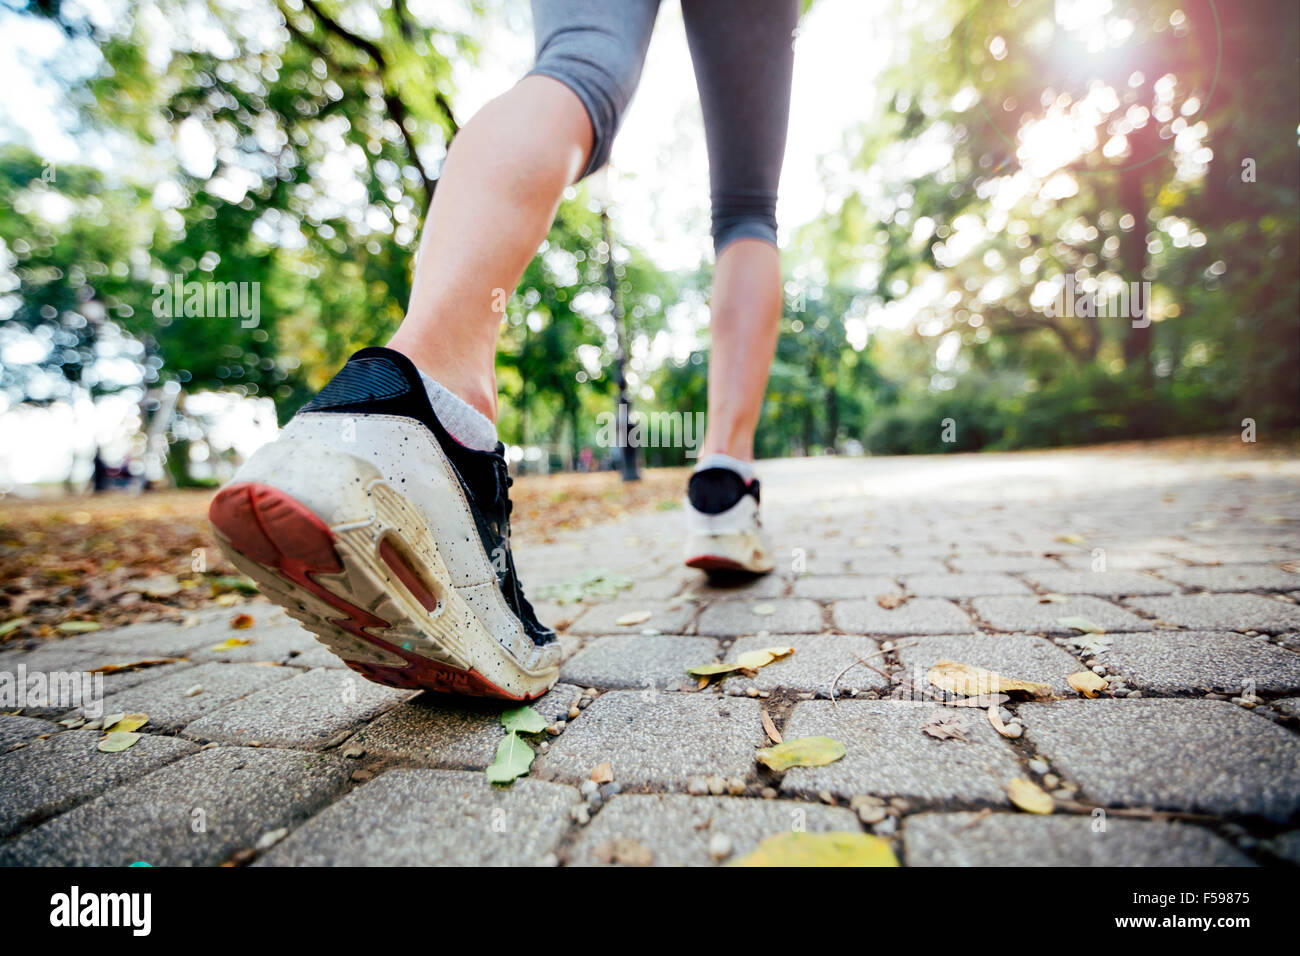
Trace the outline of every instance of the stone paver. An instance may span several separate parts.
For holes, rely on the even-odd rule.
[[[735,636],[764,631],[771,633],[803,633],[818,632],[823,629],[822,609],[816,602],[806,599],[733,599],[713,603],[701,613],[697,626],[699,633],[714,636]]]
[[[271,850],[258,865],[285,866],[510,866],[555,865],[554,850],[569,824],[571,808],[582,799],[573,787],[529,779],[516,780],[508,787],[494,787],[481,774],[444,770],[396,769],[384,773],[326,809]]]
[[[500,721],[500,713],[512,705],[508,702],[423,693],[392,709],[363,729],[345,746],[362,748],[366,754],[401,758],[439,768],[462,769],[483,769],[493,762],[497,746],[505,733]],[[582,688],[561,682],[540,699],[529,704],[550,723],[567,720],[570,709],[582,696]]]
[[[844,631],[853,633],[890,635],[939,634],[974,630],[974,626],[967,615],[955,604],[947,600],[931,598],[911,598],[900,607],[889,609],[883,608],[874,600],[837,601],[832,606],[833,618],[836,626]]]
[[[1216,814],[1255,815],[1282,822],[1300,811],[1300,738],[1270,721],[1225,701],[1080,699],[1020,705],[1027,738],[1060,774],[1081,787],[1083,794],[1105,805],[1131,805]]]
[[[83,801],[110,787],[150,772],[197,749],[192,742],[144,734],[130,749],[117,753],[102,753],[97,748],[103,734],[92,731],[68,731],[0,756],[0,835]]]
[[[1257,693],[1282,693],[1300,690],[1300,654],[1280,648],[1261,638],[1230,632],[1189,632],[1164,630],[1155,633],[1114,635],[1107,652],[1096,659],[1121,674],[1128,686],[1164,694],[1174,694],[1212,691],[1240,695],[1253,691]]]
[[[733,684],[765,690],[783,689],[827,696],[837,675],[843,674],[836,686],[836,694],[842,696],[857,690],[883,690],[888,686],[885,678],[869,668],[856,663],[860,658],[880,669],[883,661],[879,653],[879,645],[872,639],[860,636],[838,635],[778,635],[774,636],[754,636],[737,639],[728,652],[725,661],[732,664],[744,652],[783,646],[793,647],[796,652],[758,670],[753,678],[737,674],[726,679],[728,688]]]
[[[757,700],[713,695],[634,691],[612,691],[601,696],[535,761],[533,776],[572,784],[586,780],[598,764],[610,761],[615,780],[624,788],[656,788],[684,791],[690,777],[706,775],[752,779],[755,773],[754,750],[765,743]]]
[[[956,573],[952,574],[916,574],[903,576],[902,581],[907,591],[921,597],[935,597],[955,599],[963,599],[986,595],[1024,595],[1030,593],[1029,589],[1021,582],[1006,574]]]
[[[906,864],[917,866],[1251,866],[1251,860],[1219,836],[1195,826],[1163,822],[1108,818],[1101,830],[1091,815],[1056,815],[1044,817],[999,812],[982,818],[975,813],[925,813],[908,816],[903,828],[903,842]]]
[[[251,849],[262,835],[301,822],[343,788],[348,772],[341,759],[332,756],[270,749],[216,748],[179,761],[129,786],[121,787],[49,822],[0,849],[0,864],[96,866],[122,866],[139,861],[159,866],[220,864],[238,850]]]
[[[1165,597],[1135,598],[1126,601],[1129,605],[1168,623],[1188,628],[1209,629],[1249,629],[1272,633],[1300,629],[1300,606],[1253,594],[1195,594]]]
[[[40,735],[60,732],[64,729],[56,723],[35,718],[0,714],[0,755],[17,744],[30,741]]]
[[[697,637],[643,635],[613,635],[589,639],[581,650],[562,667],[560,679],[587,687],[594,686],[601,689],[657,688],[677,689],[683,686],[693,687],[695,682],[686,673],[686,668],[709,663],[715,659],[719,650],[718,642],[712,638]]]
[[[634,857],[647,852],[651,863],[658,866],[708,866],[738,858],[753,850],[766,837],[797,828],[812,833],[837,831],[858,832],[862,829],[855,814],[847,809],[790,801],[771,801],[724,797],[699,797],[676,794],[627,794],[615,796],[584,830],[565,856],[570,865],[607,865],[623,861],[619,853]],[[717,859],[710,854],[711,846],[719,852]]]
[[[240,698],[296,675],[296,671],[281,667],[269,667],[252,664],[225,664],[213,662],[193,667],[107,696],[103,701],[102,713],[146,713],[150,717],[146,729],[152,732],[174,732],[205,715],[213,712]]]
[[[874,598],[887,594],[898,595],[903,593],[894,578],[878,575],[809,575],[796,579],[793,586],[793,593],[797,597],[825,600]]]
[[[315,670],[279,683],[242,699],[188,725],[183,733],[191,739],[230,744],[250,744],[317,749],[327,746],[348,730],[376,716],[410,696],[412,692],[381,686],[344,671]]]
[[[996,630],[1066,635],[1077,633],[1072,627],[1059,623],[1062,618],[1081,617],[1108,631],[1147,630],[1151,624],[1113,603],[1089,596],[1071,596],[1065,601],[1043,603],[1036,597],[994,596],[971,600],[971,606],[980,619]]]
[[[785,739],[826,735],[845,744],[846,757],[827,766],[811,768],[797,767],[787,771],[780,786],[783,793],[814,798],[824,789],[846,800],[856,795],[911,798],[928,802],[948,801],[962,805],[1008,803],[1003,785],[1022,773],[1011,749],[993,730],[981,712],[906,701],[812,701],[798,704],[783,732]],[[931,720],[958,716],[964,723],[968,740],[939,740],[922,732],[922,726]]]
[[[918,637],[899,642],[898,657],[907,671],[907,677],[915,686],[928,687],[926,674],[938,661],[947,659],[994,671],[1009,677],[1050,684],[1055,695],[1073,694],[1065,680],[1070,674],[1085,669],[1078,660],[1045,638],[1022,634],[968,635]]]
[[[530,774],[507,787],[490,787],[483,774],[504,734],[499,715],[511,702],[410,693],[365,682],[266,599],[90,634],[0,645],[0,711],[0,753],[0,863],[501,864],[581,865],[609,861],[671,865],[725,862],[783,829],[863,829],[846,801],[867,794],[895,801],[886,829],[905,865],[1277,865],[1300,856],[1300,589],[1300,457],[1286,453],[1197,456],[1131,445],[1103,449],[892,458],[823,457],[758,463],[777,571],[757,579],[717,584],[681,564],[682,516],[648,509],[533,543],[527,518],[517,530],[519,566],[532,594],[598,567],[628,577],[630,588],[576,605],[538,600],[538,611],[561,632],[563,682],[531,705],[546,721]],[[78,679],[97,667],[176,657],[175,662],[103,673],[98,705],[150,714],[139,743],[118,755],[97,752],[100,733],[55,724],[77,700],[46,708],[7,693],[20,669]],[[1056,700],[1008,703],[1025,727],[1019,740],[1000,738],[981,711],[902,699],[942,657],[1052,685]],[[825,734],[845,743],[846,757],[828,766],[773,774],[756,763],[766,712],[786,738]],[[1057,774],[1078,803],[1044,819],[1013,811],[1003,787],[1014,776],[1043,780]],[[796,648],[792,657],[700,687],[684,672],[691,666],[781,644]],[[1083,700],[1064,681],[1086,665],[1105,670],[1114,692]],[[936,740],[921,727],[943,717],[963,723],[968,740]],[[1172,823],[1122,815],[1158,809],[1195,815]],[[607,761],[616,780],[594,795],[590,772]],[[1081,636],[1061,618],[1084,617],[1108,633]],[[254,618],[247,630],[230,627],[240,613]]]
[[[1114,597],[1138,595],[1169,594],[1179,590],[1176,585],[1140,571],[1130,571],[1111,569],[1104,571],[1081,570],[1036,572],[1025,575],[1026,579],[1046,592]]]
[[[1287,591],[1300,587],[1300,575],[1278,568],[1260,565],[1236,566],[1193,567],[1163,569],[1160,576],[1186,587],[1214,592]]]

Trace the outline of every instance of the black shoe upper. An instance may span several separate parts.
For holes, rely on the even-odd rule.
[[[441,424],[433,410],[418,371],[405,355],[387,348],[373,347],[356,352],[339,372],[301,411],[312,412],[395,415],[414,419],[428,428],[453,466],[468,501],[484,549],[494,567],[502,594],[536,645],[555,641],[554,631],[540,623],[519,582],[510,547],[509,521],[512,505],[508,494],[512,481],[500,442],[492,453],[462,446]]]
[[[747,494],[752,495],[757,504],[760,496],[759,481],[752,478],[748,483],[738,474],[729,468],[715,467],[693,472],[688,484],[688,499],[696,510],[706,514],[719,514],[733,507]]]

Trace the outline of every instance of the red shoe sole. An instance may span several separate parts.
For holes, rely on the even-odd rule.
[[[404,667],[341,658],[349,668],[374,682],[395,687],[519,701],[541,697],[512,695],[473,670],[464,670],[420,656],[376,636],[369,629],[387,629],[392,625],[323,586],[315,576],[342,573],[346,569],[335,548],[335,538],[328,526],[302,503],[272,486],[248,482],[229,485],[216,495],[209,508],[209,521],[225,540],[230,549],[283,578],[342,612],[342,617],[325,619],[332,625],[408,662]],[[429,610],[438,602],[398,550],[385,541],[380,547],[380,555],[404,586]]]
[[[687,559],[685,564],[689,567],[710,572],[754,573],[735,560],[715,555],[699,555]]]

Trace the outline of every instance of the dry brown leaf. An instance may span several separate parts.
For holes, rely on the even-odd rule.
[[[907,599],[904,595],[898,594],[883,594],[876,597],[876,602],[881,608],[889,610],[896,609],[906,603]]]
[[[252,615],[245,613],[240,613],[230,620],[230,628],[239,630],[251,628],[255,622]]]
[[[1001,719],[998,705],[990,705],[986,711],[988,720],[998,734],[1006,738],[1011,739],[1016,738],[1020,734],[1014,734],[1009,731]]]
[[[590,774],[590,780],[598,784],[610,783],[614,780],[611,763],[609,761],[605,761],[593,768]]]
[[[951,693],[972,697],[993,693],[1024,693],[1038,697],[1050,696],[1051,690],[1050,685],[1010,678],[992,671],[945,659],[937,662],[929,671],[927,677],[933,685]]]
[[[1070,674],[1067,678],[1068,684],[1077,692],[1088,698],[1096,698],[1100,692],[1106,690],[1108,686],[1107,681],[1103,678],[1091,671],[1086,670]]]
[[[760,709],[760,718],[765,732],[774,745],[783,743],[783,738],[766,709]]]
[[[115,664],[103,665],[88,669],[90,673],[112,674],[121,672],[147,668],[180,661],[184,659],[179,657],[165,657],[144,659],[124,664]]]
[[[967,741],[966,732],[968,728],[964,717],[957,715],[950,715],[946,716],[936,716],[927,721],[921,728],[922,732],[938,740],[944,740],[955,739],[963,742]]]

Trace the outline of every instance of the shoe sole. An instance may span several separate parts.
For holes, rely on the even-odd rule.
[[[705,535],[691,535],[685,562],[687,567],[704,571],[710,575],[747,575],[760,576],[771,572],[774,568],[771,557],[766,550],[757,545],[757,536],[724,532]]]
[[[221,547],[234,564],[257,583],[260,590],[305,626],[351,669],[372,681],[389,686],[521,701],[545,695],[559,675],[554,667],[532,674],[519,667],[490,635],[455,589],[426,525],[400,495],[381,482],[373,482],[366,492],[375,503],[372,519],[331,526],[287,492],[262,482],[238,482],[219,491],[209,508],[209,519]],[[515,694],[484,676],[473,663],[485,659],[496,667],[505,664],[520,692]]]

